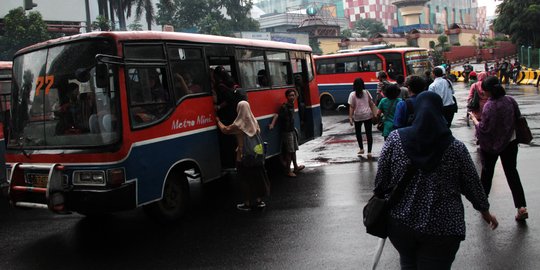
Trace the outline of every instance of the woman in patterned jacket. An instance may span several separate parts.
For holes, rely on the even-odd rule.
[[[498,226],[497,219],[489,212],[489,204],[473,162],[467,149],[463,143],[454,138],[443,115],[442,100],[438,94],[431,92],[421,92],[416,99],[415,116],[412,126],[392,131],[384,144],[378,163],[378,169],[375,181],[375,192],[379,193],[400,182],[409,167],[413,169],[414,173],[400,200],[390,210],[389,239],[400,254],[400,262],[402,269],[450,269],[461,241],[465,238],[464,208],[461,195],[463,194],[482,215],[483,219],[494,229]]]

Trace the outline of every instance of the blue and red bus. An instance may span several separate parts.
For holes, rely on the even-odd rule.
[[[268,142],[267,157],[280,154],[279,128],[271,131],[267,128],[278,108],[284,102],[286,89],[295,88],[303,99],[294,116],[303,122],[296,125],[303,139],[308,140],[321,135],[322,129],[320,108],[310,47],[286,43],[183,33],[142,31],[138,32],[95,32],[60,38],[31,46],[16,53],[13,64],[12,116],[7,148],[7,162],[9,177],[9,199],[13,205],[21,207],[46,208],[58,213],[73,211],[88,215],[130,209],[142,206],[151,214],[163,220],[177,220],[184,214],[192,187],[217,179],[230,170],[224,164],[235,159],[234,154],[220,159],[220,154],[225,148],[234,146],[225,144],[215,122],[214,98],[211,81],[212,68],[219,66],[225,68],[246,93],[252,109],[261,127],[263,139]],[[263,74],[267,79],[263,86],[257,79]]]
[[[5,185],[6,181],[5,158],[5,139],[6,127],[5,123],[9,122],[10,104],[11,85],[12,61],[0,61],[0,186]]]
[[[317,79],[319,90],[320,104],[323,109],[330,109],[334,108],[336,104],[346,104],[352,88],[353,81],[357,78],[362,78],[365,83],[366,89],[375,97],[378,81],[377,74],[380,70],[386,72],[390,80],[394,80],[397,75],[409,76],[410,75],[424,75],[425,70],[431,70],[431,64],[427,50],[420,48],[392,48],[380,49],[377,47],[369,47],[368,50],[362,50],[314,57],[316,67]],[[388,70],[391,65],[393,72]]]

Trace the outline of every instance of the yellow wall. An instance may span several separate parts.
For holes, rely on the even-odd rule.
[[[429,45],[430,41],[434,41],[436,45],[438,42],[438,35],[436,34],[427,34],[427,35],[419,37],[418,40],[418,46],[421,48],[430,49]]]
[[[467,33],[461,32],[458,37],[460,45],[465,46],[477,46],[477,42],[476,44],[473,40],[473,36],[475,36],[476,40],[477,41],[479,37],[479,33],[471,33],[465,32]]]
[[[324,54],[336,53],[339,49],[339,48],[338,44],[342,41],[341,40],[340,38],[319,38],[318,40],[319,42],[319,46],[323,53]]]

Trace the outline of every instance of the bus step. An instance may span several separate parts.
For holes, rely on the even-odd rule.
[[[15,203],[15,206],[19,207],[28,208],[46,209],[48,209],[48,205],[44,204],[34,203],[28,202],[24,202],[20,201]]]

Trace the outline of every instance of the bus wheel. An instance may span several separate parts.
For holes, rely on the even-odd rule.
[[[183,217],[188,208],[189,196],[188,186],[186,177],[177,173],[172,173],[168,177],[164,187],[163,196],[161,200],[150,204],[144,207],[146,213],[160,222],[167,223],[178,221]]]
[[[335,105],[333,100],[330,96],[326,95],[325,95],[323,96],[322,96],[320,101],[321,107],[325,110],[331,110],[333,109]]]

